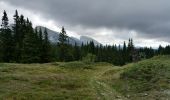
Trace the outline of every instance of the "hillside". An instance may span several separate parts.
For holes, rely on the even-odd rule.
[[[119,98],[125,97],[126,99],[124,100],[169,100],[170,98],[170,56],[157,56],[147,60],[141,61],[137,63],[134,63],[126,65],[121,68],[110,70],[104,73],[99,79],[103,84],[106,84],[112,88],[113,90],[118,92],[120,96],[116,96]]]
[[[64,100],[166,100],[170,99],[170,61],[170,56],[158,56],[151,59],[142,61],[137,63],[133,63],[122,67],[117,67],[107,63],[86,64],[82,62],[75,62],[63,63],[55,62],[57,63],[39,64],[12,64],[0,63],[0,99],[3,100]]]

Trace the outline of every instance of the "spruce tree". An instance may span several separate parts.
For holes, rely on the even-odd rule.
[[[51,50],[49,49],[51,49],[50,42],[49,42],[47,29],[45,27],[44,33],[44,37],[42,45],[42,52],[43,50],[42,55],[41,57],[43,58],[41,58],[42,62],[42,63],[46,63],[50,61],[50,54]]]
[[[43,38],[42,31],[41,26],[38,32],[38,46],[39,54],[38,52],[39,58],[39,62],[42,63],[43,63]]]
[[[64,27],[62,27],[62,29],[59,35],[59,43],[62,44],[67,44],[68,38],[68,36],[67,35]]]
[[[21,62],[24,63],[31,63],[38,62],[39,58],[38,54],[38,50],[37,46],[38,47],[37,40],[36,36],[37,37],[33,30],[32,25],[32,23],[30,22],[28,23],[27,21],[27,26],[26,26],[28,30],[26,32],[24,36],[22,51],[22,56],[21,54],[22,58]]]
[[[89,44],[88,52],[92,54],[95,54],[95,46],[93,41],[92,40]]]
[[[1,55],[0,55],[2,59],[1,60],[5,62],[9,62],[12,61],[13,55],[13,40],[11,30],[9,29],[8,22],[8,17],[6,11],[4,11],[3,14],[1,27],[0,42],[1,46],[0,51],[1,49]]]
[[[21,38],[20,37],[21,32],[20,31],[20,19],[18,13],[18,12],[16,9],[14,16],[13,15],[14,19],[14,23],[12,27],[14,38],[13,36],[14,40],[15,47],[14,50],[14,59],[16,62],[20,62],[21,58],[21,47],[20,42],[19,42]]]
[[[128,62],[132,62],[133,58],[133,54],[134,50],[133,40],[131,39],[129,39],[128,48],[127,47],[128,57]]]
[[[81,59],[81,54],[80,47],[76,45],[78,44],[76,43],[75,42],[74,49],[74,53],[73,51],[74,59],[75,60],[77,61]]]
[[[59,42],[58,44],[59,48],[59,60],[62,61],[67,61],[68,53],[68,43],[67,45],[68,41],[68,36],[67,35],[64,27],[62,27],[62,29],[59,35],[59,40],[58,38]]]
[[[124,40],[123,49],[123,53],[122,51],[123,55],[124,62],[127,62],[128,60],[127,55],[128,57],[127,53],[127,49],[126,42]]]

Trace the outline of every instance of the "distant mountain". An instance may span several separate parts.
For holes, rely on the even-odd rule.
[[[49,40],[52,42],[58,42],[59,34],[59,32],[54,31],[47,28],[46,27],[48,34]],[[43,33],[45,29],[45,27],[39,26],[36,27],[39,31],[40,27]]]
[[[87,36],[82,36],[80,37],[80,41],[81,41],[85,44],[89,43],[89,42],[93,41],[95,45],[101,45],[101,43],[100,43],[92,38],[91,38]]]
[[[69,37],[69,44],[74,45],[75,45],[75,43],[80,46],[81,46],[82,42],[84,44],[90,43],[89,42],[93,41],[95,45],[99,45],[102,44],[92,38],[85,36],[81,36],[80,39],[78,39],[74,37]],[[53,43],[54,43],[58,42],[59,34],[59,32],[54,31],[47,28],[46,27],[47,30],[49,38],[49,40]],[[35,27],[39,30],[41,28],[43,32],[45,29],[45,27],[41,26],[39,26]]]

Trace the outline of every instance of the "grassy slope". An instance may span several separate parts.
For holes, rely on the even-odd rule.
[[[120,93],[118,97],[118,98],[122,98],[132,100],[169,100],[170,98],[170,56],[158,56],[151,59],[142,61],[137,63],[133,63],[125,66],[122,68],[114,69],[107,72],[100,77],[99,80],[104,83],[111,87],[111,88],[119,93]]]
[[[98,63],[90,65],[85,64],[80,62],[62,63],[38,64],[0,64],[0,100],[4,99],[7,100],[65,100],[134,100],[148,100],[146,99],[153,100],[159,99],[166,100],[170,95],[169,84],[162,80],[157,82],[161,88],[160,90],[151,89],[147,91],[138,92],[130,85],[132,81],[125,80],[123,77],[121,80],[120,76],[124,73],[128,74],[129,70],[136,68],[140,65],[144,66],[152,62],[156,65],[160,63],[164,64],[170,67],[170,56],[163,56],[161,57],[156,57],[149,60],[144,61],[134,64],[130,64],[123,67],[116,67],[106,63]],[[139,84],[135,84],[134,87],[138,85]]]

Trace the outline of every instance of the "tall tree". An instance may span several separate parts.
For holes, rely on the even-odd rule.
[[[64,27],[62,27],[62,29],[59,35],[59,43],[62,44],[67,44],[68,42],[68,36],[67,35]]]
[[[77,61],[81,59],[81,54],[80,47],[76,45],[78,44],[76,43],[75,42],[73,54],[74,56],[74,60],[75,60]]]
[[[127,49],[126,42],[124,40],[123,49],[123,53],[122,51],[123,55],[122,53],[124,61],[125,62],[127,62],[128,58],[126,57],[128,56],[127,53]]]
[[[42,52],[43,50],[42,55],[41,57],[43,58],[41,58],[42,62],[42,63],[46,63],[50,61],[50,54],[51,50],[49,49],[51,49],[50,42],[49,42],[47,29],[45,27],[44,34],[44,39],[42,45]]]
[[[42,33],[43,35],[42,31],[41,26],[38,32],[38,46],[39,54],[38,52],[39,58],[39,62],[42,63],[43,63],[44,59],[43,61],[43,52],[44,54],[43,47],[43,37]]]
[[[8,17],[6,11],[4,11],[3,14],[2,18],[1,31],[0,37],[1,49],[1,54],[2,60],[6,62],[10,62],[12,59],[13,55],[12,51],[13,53],[13,40],[11,30],[9,29],[8,22]]]
[[[90,53],[95,54],[95,46],[93,41],[90,41],[88,51]]]
[[[12,27],[14,38],[15,47],[14,50],[14,59],[16,62],[20,62],[21,56],[21,51],[19,42],[20,40],[20,33],[21,35],[20,28],[20,18],[19,17],[18,12],[16,9],[14,16],[13,15],[14,23]]]
[[[38,48],[37,38],[36,34],[34,32],[32,27],[32,23],[30,21],[28,24],[28,21],[26,26],[27,28],[26,34],[25,32],[23,43],[22,52],[21,56],[22,56],[21,62],[26,63],[32,63],[37,62],[39,61],[39,57],[38,52],[39,52],[37,46]]]
[[[67,61],[68,53],[68,43],[67,45],[68,41],[68,36],[67,35],[64,27],[62,27],[62,29],[59,35],[59,40],[58,38],[59,42],[58,44],[59,48],[59,60],[62,61]]]
[[[128,57],[128,62],[132,62],[133,58],[132,60],[133,56],[134,49],[133,40],[131,39],[129,39],[128,48],[127,49],[128,55],[129,59]]]

